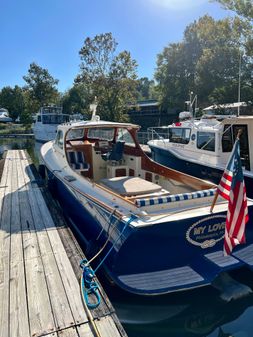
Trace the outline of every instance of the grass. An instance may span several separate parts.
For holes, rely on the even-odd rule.
[[[10,123],[0,123],[0,135],[20,134],[31,133],[32,133],[31,126],[31,125],[16,124]]]

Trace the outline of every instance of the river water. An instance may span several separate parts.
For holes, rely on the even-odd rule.
[[[253,293],[243,297],[227,302],[221,299],[219,292],[213,288],[207,287],[188,292],[183,292],[160,297],[144,297],[131,295],[123,293],[107,284],[102,275],[99,275],[99,277],[129,337],[219,337],[253,337]],[[3,152],[8,149],[27,149],[33,161],[38,165],[39,163],[39,151],[41,144],[37,143],[30,139],[0,139],[0,157]],[[243,283],[249,285],[253,290],[253,273],[245,269],[235,272],[234,278]]]

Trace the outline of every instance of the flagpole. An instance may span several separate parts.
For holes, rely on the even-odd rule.
[[[218,196],[219,194],[218,195],[218,190],[216,190],[212,204],[210,208],[210,213],[212,213],[215,205],[217,201]],[[242,129],[239,129],[237,133],[236,139],[239,140],[240,140],[240,137],[242,133]]]
[[[210,213],[214,212],[213,211],[213,209],[216,203],[218,196],[218,191],[216,190],[214,198],[210,209]]]

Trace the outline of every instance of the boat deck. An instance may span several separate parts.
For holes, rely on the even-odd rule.
[[[0,185],[0,207],[1,211],[0,234],[0,336],[9,337],[33,337],[44,336],[53,337],[109,336],[113,337],[126,336],[125,332],[118,320],[112,306],[101,287],[101,303],[99,307],[91,312],[83,306],[78,278],[81,273],[78,263],[80,259],[77,248],[73,251],[73,246],[78,247],[73,237],[66,237],[65,229],[56,227],[42,194],[41,190],[37,184],[27,157],[25,151],[8,151],[6,157]],[[61,237],[65,237],[65,244]],[[72,261],[76,262],[74,267]]]

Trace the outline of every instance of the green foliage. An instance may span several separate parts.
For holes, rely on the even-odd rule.
[[[161,102],[164,107],[177,106],[183,107],[183,103],[188,97],[190,91],[197,92],[200,104],[204,105],[215,102],[220,103],[232,102],[237,101],[238,85],[239,59],[242,55],[241,79],[243,88],[247,87],[248,89],[242,93],[242,99],[247,100],[252,99],[252,63],[251,54],[253,51],[247,41],[252,41],[253,33],[252,27],[238,18],[228,18],[216,21],[211,17],[206,15],[195,22],[189,25],[184,32],[184,38],[181,43],[171,44],[164,48],[163,52],[158,55],[157,62],[157,70],[155,76],[158,83],[158,87],[161,97]]]
[[[85,98],[87,107],[97,96],[98,105],[97,112],[103,119],[121,121],[127,120],[127,104],[135,100],[136,94],[136,71],[137,65],[136,61],[132,59],[130,53],[126,51],[121,52],[116,55],[117,43],[111,33],[97,35],[92,39],[87,37],[79,53],[81,58],[80,72],[75,81],[78,84],[82,84],[85,88],[86,95]]]
[[[27,126],[23,126],[19,124],[5,123],[0,123],[0,135],[17,134],[23,134],[29,132],[29,133],[31,132],[30,128],[27,128]]]
[[[9,115],[14,121],[20,115],[24,108],[24,100],[23,91],[20,87],[16,85],[14,88],[8,87],[3,87],[1,91],[0,92],[0,107],[3,107],[9,110]]]
[[[80,113],[86,116],[89,110],[89,101],[90,103],[89,93],[87,92],[87,88],[84,84],[80,83],[79,84],[75,84],[72,88],[65,92],[61,100],[61,104],[63,107],[63,112],[71,114]]]
[[[154,80],[150,80],[146,77],[143,77],[137,80],[137,89],[136,87],[137,93],[138,97],[137,95],[138,100],[153,99],[157,99],[157,94]]]
[[[252,20],[253,18],[253,4],[252,0],[212,0],[218,2],[224,6],[224,8],[231,10],[236,11],[238,15],[242,16],[250,20]]]
[[[55,86],[58,84],[58,80],[54,79],[49,73],[47,69],[42,68],[35,63],[31,63],[27,75],[22,77],[27,84],[25,88],[29,97],[29,100],[34,102],[29,104],[37,111],[40,107],[44,105],[44,104],[55,103],[58,97],[58,92]]]

